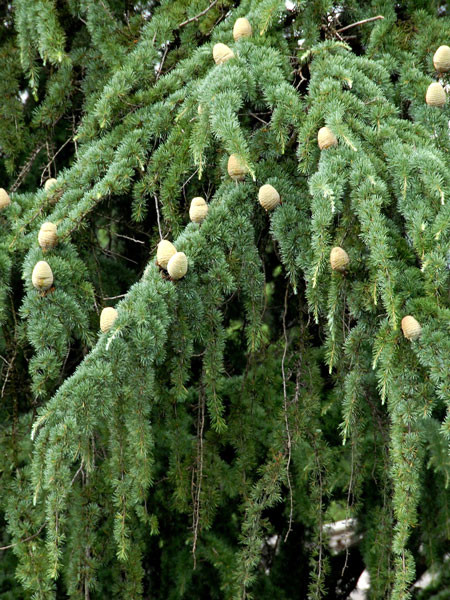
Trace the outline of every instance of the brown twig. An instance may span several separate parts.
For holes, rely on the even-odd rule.
[[[71,487],[76,479],[80,472],[82,472],[83,468],[83,459],[80,465],[80,466],[77,471],[73,477],[71,481],[70,486]]]
[[[181,28],[194,21],[196,21],[201,17],[203,16],[217,4],[218,0],[214,0],[208,7],[201,12],[197,14],[197,15],[191,18],[186,20],[178,25],[178,28]]]
[[[373,17],[362,20],[348,25],[344,27],[337,30],[336,29],[336,33],[340,33],[356,26],[371,22],[378,20],[383,20],[385,16],[379,15],[374,17]]]
[[[52,157],[52,158],[45,166],[42,170],[41,179],[41,185],[42,185],[44,174],[56,157],[61,151],[69,142],[73,140],[73,136],[72,136],[67,139]]]
[[[196,467],[192,470],[191,491],[193,499],[193,517],[192,521],[193,535],[193,540],[192,551],[194,562],[194,570],[196,566],[196,552],[200,520],[201,489],[203,474],[203,436],[205,421],[205,401],[203,384],[200,385],[198,408],[197,431],[197,448]]]
[[[181,188],[184,194],[184,189],[185,187],[196,174],[198,173],[199,169],[197,168],[189,177],[183,184]]]
[[[24,539],[7,546],[1,547],[0,546],[0,551],[3,551],[14,547],[21,543],[24,543],[33,539],[39,535],[45,527],[45,523],[44,522],[36,533]]]
[[[288,414],[287,383],[285,368],[285,363],[288,346],[288,341],[286,325],[286,320],[288,304],[289,285],[286,289],[284,304],[283,321],[284,349],[281,364],[283,387],[283,408],[287,441],[287,458],[286,469],[289,492],[290,507],[288,529],[284,539],[286,541],[292,528],[293,516],[293,493],[290,475],[290,466],[292,450],[292,445]]]
[[[119,295],[111,297],[103,297],[103,300],[112,300],[122,298],[126,296],[128,294],[122,294],[120,295]]]
[[[101,252],[107,255],[108,256],[118,257],[138,265],[138,262],[130,258],[119,253],[113,251],[106,248],[101,248]]]
[[[154,195],[155,205],[157,216],[157,220],[159,235],[161,240],[163,239],[160,222],[160,218],[159,207],[158,199],[156,195]]]
[[[114,235],[117,237],[123,238],[140,244],[145,244],[145,242],[141,240],[138,240],[134,238],[127,236],[123,234],[114,233],[113,235]]]
[[[16,349],[9,363],[8,362],[8,367],[1,391],[1,396],[3,399],[5,389],[7,384],[10,373],[15,360],[17,355],[17,346]]]
[[[266,121],[265,121],[259,117],[254,113],[253,112],[249,112],[250,116],[254,117],[256,119],[265,125],[269,125],[270,124]]]
[[[39,144],[34,150],[31,155],[29,159],[21,169],[21,170],[10,190],[12,193],[16,191],[31,168],[35,159],[44,146],[44,144]]]
[[[169,44],[168,42],[165,46],[164,52],[156,74],[155,82],[158,81],[159,77],[161,76],[163,67],[169,48]]]

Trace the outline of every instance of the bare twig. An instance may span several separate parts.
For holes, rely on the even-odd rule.
[[[285,364],[288,346],[288,341],[286,325],[286,321],[288,301],[289,285],[286,289],[284,304],[283,321],[284,349],[281,364],[283,384],[283,408],[287,441],[287,459],[286,468],[289,493],[290,507],[288,529],[284,541],[286,541],[292,529],[293,515],[293,494],[290,473],[290,466],[292,450],[292,445],[288,414],[287,383],[285,368]]]
[[[47,171],[50,166],[52,162],[54,162],[55,157],[59,154],[66,145],[73,140],[73,136],[72,136],[67,139],[52,157],[52,158],[45,166],[42,170],[41,179],[41,185],[42,185],[44,173]]]
[[[72,114],[72,130],[73,134],[72,138],[74,142],[75,154],[76,158],[78,158],[78,148],[76,134],[76,121],[75,114]]]
[[[348,25],[344,27],[337,30],[336,29],[336,33],[340,33],[349,29],[360,25],[378,20],[383,20],[385,16],[379,15],[374,17],[373,17],[362,20]]]
[[[8,362],[8,367],[1,391],[1,397],[3,398],[6,385],[7,385],[8,379],[13,365],[17,355],[17,349],[16,349],[9,363]]]
[[[158,228],[161,241],[163,239],[160,222],[160,217],[159,208],[158,199],[156,195],[154,195],[156,211],[157,215],[157,218]]]
[[[266,121],[265,121],[259,117],[254,113],[253,112],[249,112],[250,115],[267,126],[269,123]]]
[[[12,193],[16,191],[31,168],[33,164],[35,159],[38,155],[44,146],[44,144],[39,144],[33,151],[29,159],[21,169],[19,174],[14,183],[10,189]]]
[[[203,16],[217,4],[218,0],[214,0],[208,7],[201,12],[197,14],[197,15],[191,18],[186,20],[178,25],[178,28],[181,28],[194,21],[196,21],[201,17]]]
[[[143,244],[146,242],[121,234],[116,233],[112,235],[114,235],[121,238],[127,239],[136,243]]]
[[[111,297],[103,297],[103,300],[112,300],[122,298],[126,296],[126,294],[122,294],[120,295],[119,295]]]
[[[192,551],[194,562],[194,570],[196,567],[196,551],[200,519],[201,489],[203,473],[203,436],[205,420],[205,399],[204,395],[203,384],[200,385],[198,408],[197,429],[197,450],[196,467],[192,470],[191,491],[193,499],[193,518],[192,522],[193,534],[193,540]]]
[[[158,81],[159,77],[161,76],[163,67],[168,51],[169,47],[169,43],[168,42],[165,46],[164,52],[157,71],[155,81]]]
[[[106,248],[101,248],[101,251],[105,254],[109,256],[111,256],[118,257],[138,265],[138,262],[130,258],[119,253],[113,251]]]
[[[24,539],[10,545],[2,547],[0,547],[0,551],[3,551],[14,547],[21,543],[24,543],[33,539],[39,535],[45,527],[45,523],[44,522],[36,533]]]
[[[82,473],[83,465],[83,460],[80,465],[80,466],[75,474],[72,479],[71,484],[70,482],[70,487],[72,486],[75,480],[79,474],[81,471]]]
[[[189,177],[183,184],[181,188],[184,191],[185,186],[189,183],[192,178],[198,173],[199,169],[197,168]]]
[[[355,454],[354,447],[355,443],[353,439],[351,449],[351,471],[349,484],[347,496],[346,511],[346,518],[347,522],[350,518],[350,510],[353,491],[354,478],[355,462]],[[349,552],[349,544],[347,544],[345,550],[346,550],[345,557],[345,561],[341,573],[341,577],[343,577],[348,564]]]

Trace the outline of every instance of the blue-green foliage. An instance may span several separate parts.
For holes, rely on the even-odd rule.
[[[70,0],[63,6],[50,0],[17,0],[4,10],[0,51],[5,120],[0,120],[0,171],[13,201],[0,215],[0,352],[1,356],[0,505],[5,552],[1,555],[0,598],[205,598],[220,599],[345,597],[361,561],[371,574],[370,598],[401,600],[411,597],[417,570],[435,569],[436,599],[449,592],[443,561],[448,550],[449,405],[449,108],[429,108],[424,101],[427,85],[437,78],[430,57],[439,44],[450,43],[450,18],[437,16],[436,2],[349,2],[344,9],[326,0],[297,2],[289,9],[279,0],[140,2],[132,8],[119,0]],[[350,516],[358,520],[347,568],[329,551],[325,523]],[[174,281],[155,263],[156,244],[168,238],[189,258],[186,277]],[[30,275],[37,261],[46,259],[54,274],[54,286],[44,293],[33,288]],[[269,215],[258,205],[258,188],[267,182],[278,190],[282,203]],[[58,246],[45,252],[37,244],[38,227],[47,220],[58,226]],[[187,222],[190,199],[202,195],[210,208],[202,224]],[[234,152],[250,170],[242,183],[227,175],[227,159]],[[335,245],[345,249],[351,262],[345,272],[332,271],[328,256]],[[412,342],[403,337],[401,319],[412,314],[422,325],[421,338]],[[114,304],[119,314],[108,333],[99,333],[99,311]],[[221,65],[213,64],[212,49],[217,41],[230,45],[236,57]],[[244,15],[253,25],[253,37],[233,41],[233,22]],[[325,125],[335,133],[339,145],[320,151],[316,132]],[[385,18],[340,32],[344,25],[378,15]],[[41,185],[48,176],[57,176],[57,184],[47,191]],[[18,101],[20,85],[28,86],[30,100]]]

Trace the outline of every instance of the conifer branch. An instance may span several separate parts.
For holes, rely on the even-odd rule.
[[[359,3],[360,21],[338,29],[342,6],[311,0],[288,12],[280,0],[214,1],[192,18],[186,0],[155,3],[143,14],[142,3],[128,3],[123,15],[108,1],[81,0],[77,15],[69,3],[17,0],[0,27],[1,146],[0,285],[1,355],[0,522],[15,545],[14,553],[1,553],[2,590],[13,599],[31,595],[102,596],[138,600],[154,585],[171,596],[217,595],[216,581],[225,597],[248,598],[255,587],[263,600],[277,584],[280,596],[290,597],[294,578],[309,579],[307,595],[317,600],[325,595],[324,583],[339,581],[340,593],[352,580],[353,554],[329,561],[323,520],[337,508],[350,518],[356,507],[365,531],[360,553],[371,576],[372,597],[405,600],[414,580],[416,547],[428,549],[419,561],[427,568],[445,547],[450,423],[448,322],[449,168],[448,108],[439,105],[446,93],[430,75],[432,59],[440,81],[447,50],[442,46],[434,57],[429,41],[449,38],[446,16],[436,18],[432,0],[423,0],[423,12],[404,2],[400,29],[394,6],[384,3],[384,16],[371,17],[370,1]],[[280,564],[293,545],[281,543],[298,527],[302,532],[295,544],[298,556],[289,578],[279,578]],[[56,190],[40,190],[41,165],[58,177]],[[21,538],[40,526],[46,520],[46,540],[21,545]],[[297,62],[296,21],[301,22],[306,54]],[[251,173],[227,170],[231,153],[240,157]],[[21,87],[27,76],[35,99],[29,104]],[[369,37],[362,24],[386,19]],[[97,308],[111,301],[108,324]],[[164,234],[167,255],[153,255]],[[272,206],[258,188],[271,189]],[[32,154],[46,144],[48,158]],[[200,212],[186,210],[195,197]],[[187,260],[187,273],[172,269]],[[291,73],[304,59],[308,68]],[[344,262],[331,260],[339,248]],[[290,520],[280,529],[280,513]],[[52,274],[41,282],[36,273]],[[158,532],[161,544],[149,539]]]

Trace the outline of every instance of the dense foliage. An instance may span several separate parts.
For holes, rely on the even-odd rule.
[[[17,0],[0,4],[0,184],[12,199],[0,211],[0,524],[0,598],[246,599],[346,598],[365,567],[371,576],[370,599],[448,598],[450,435],[449,236],[450,165],[449,104],[432,106],[424,100],[430,83],[450,84],[450,74],[435,70],[432,57],[439,46],[450,45],[450,5],[440,0],[363,1],[197,0],[138,1],[118,0]],[[188,259],[187,275],[176,280],[156,263],[157,243],[169,239]],[[356,524],[352,543],[344,552],[330,552],[326,523],[351,518]],[[31,276],[38,261],[47,261],[54,279],[46,289],[36,289]],[[282,198],[273,210],[265,211],[258,201],[259,188],[270,183]],[[199,223],[189,221],[190,200],[200,196],[207,200],[208,216]],[[57,225],[58,245],[39,246],[38,232],[45,221]],[[108,331],[99,331],[100,311],[114,305],[118,315]],[[329,258],[332,247],[344,248],[349,264],[332,270]],[[238,17],[247,17],[253,33],[233,40],[233,27]],[[230,46],[232,57],[218,65],[212,55],[217,42]],[[242,180],[229,177],[226,164],[233,153],[243,169]],[[321,127],[328,127],[333,144],[320,150],[316,138]],[[412,585],[426,569],[433,574],[432,584],[422,591]],[[413,316],[414,335],[403,332],[404,316]]]

